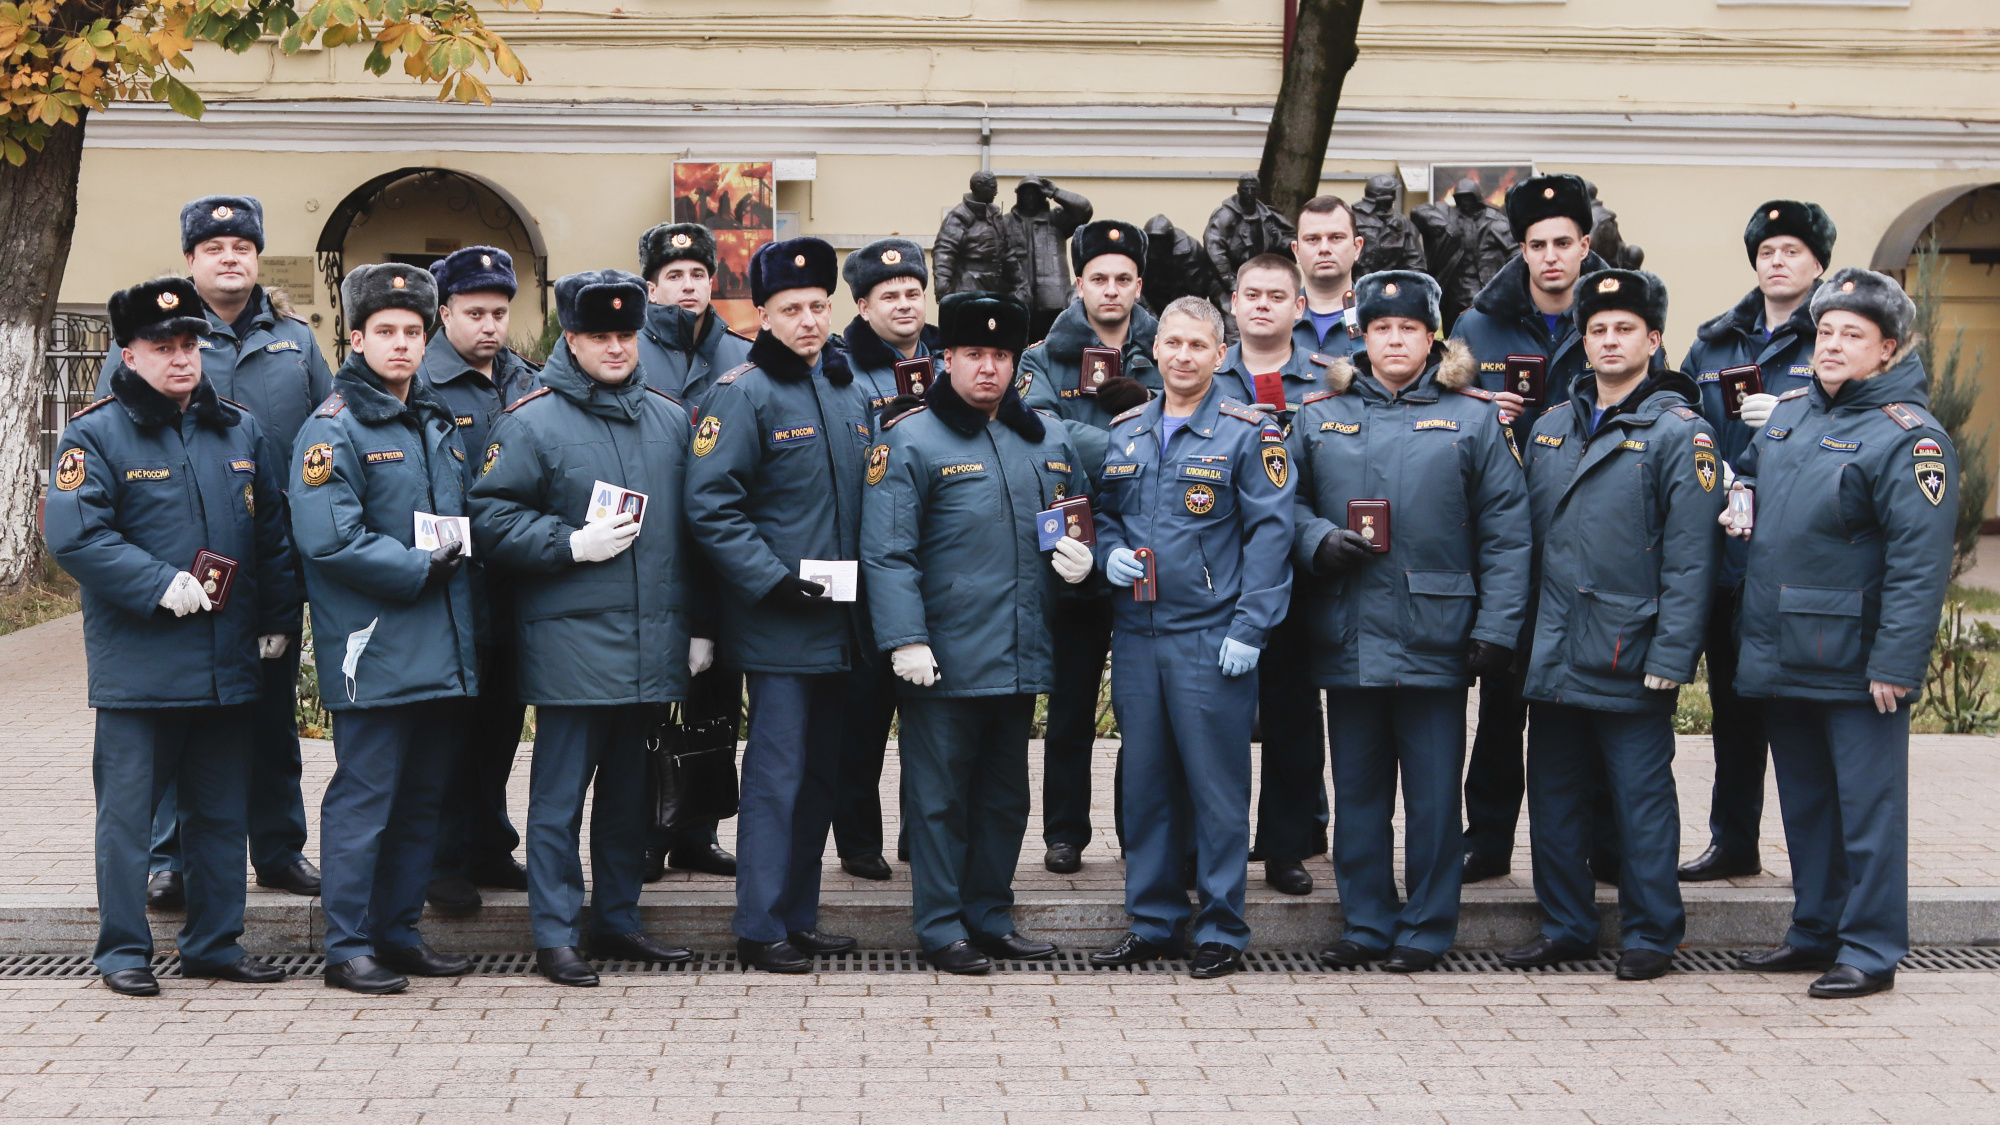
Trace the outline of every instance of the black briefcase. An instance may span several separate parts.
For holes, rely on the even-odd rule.
[[[652,800],[652,826],[656,831],[671,832],[736,816],[739,807],[736,765],[736,700],[729,698],[737,677],[707,674],[693,679],[687,702],[665,708],[648,741],[648,782]]]

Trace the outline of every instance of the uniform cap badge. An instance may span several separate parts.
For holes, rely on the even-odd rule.
[[[622,310],[622,298],[618,297],[613,297],[611,303],[613,310]]]
[[[493,260],[491,255],[481,255],[481,264],[485,267],[491,267],[493,264]]]
[[[1105,233],[1109,240],[1114,242],[1122,240],[1122,231],[1116,228],[1112,228]]]
[[[1611,293],[1618,292],[1621,286],[1619,279],[1615,278],[1606,278],[1602,280],[1597,288],[1597,293]]]
[[[898,250],[892,248],[883,250],[880,256],[880,260],[882,264],[891,266],[899,264],[902,260],[902,256]]]
[[[795,255],[794,261],[794,265],[801,268],[806,265],[806,258],[803,254]]]
[[[221,205],[214,208],[211,213],[212,218],[219,221],[231,218],[233,214],[233,209],[225,205]]]
[[[406,279],[400,275],[392,278],[391,284],[394,288],[401,289],[406,287]]]
[[[1545,199],[1553,199],[1556,194],[1556,190],[1552,187],[1545,187],[1543,194]]]
[[[1855,282],[1851,280],[1842,284],[1842,292],[1853,292],[1855,288]]]
[[[1392,297],[1396,296],[1399,292],[1399,288],[1397,284],[1392,282],[1385,285],[1383,291],[1385,296]]]
[[[1768,214],[1767,218],[1772,221],[1777,221],[1780,217],[1780,213],[1779,209],[1773,208]]]
[[[164,291],[158,294],[156,302],[158,307],[163,310],[170,310],[176,308],[180,302],[178,295],[170,291]]]
[[[997,318],[989,318],[987,325],[988,331],[997,331]]]
[[[691,237],[685,233],[676,233],[670,240],[672,245],[676,248],[686,248],[691,245]]]

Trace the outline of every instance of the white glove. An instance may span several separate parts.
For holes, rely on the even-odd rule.
[[[1722,464],[1723,470],[1723,486],[1726,495],[1731,490],[1735,482],[1736,476],[1730,463],[1725,460]]]
[[[1114,548],[1107,557],[1105,572],[1107,579],[1115,585],[1124,586],[1130,585],[1144,575],[1144,567],[1136,558],[1135,552],[1128,548]]]
[[[1649,690],[1660,691],[1677,689],[1681,685],[1676,682],[1654,675],[1648,674],[1643,677],[1644,687]]]
[[[260,659],[269,660],[278,659],[284,655],[288,647],[288,637],[284,634],[272,634],[258,637],[258,647]]]
[[[620,512],[608,520],[586,524],[572,533],[569,539],[569,547],[575,561],[582,563],[605,561],[614,557],[629,547],[641,530],[633,521],[632,513]]]
[[[1052,567],[1065,583],[1077,584],[1087,577],[1093,566],[1093,555],[1090,549],[1078,540],[1065,536],[1056,543],[1050,560]]]
[[[1746,396],[1740,408],[1740,416],[1742,421],[1753,428],[1762,427],[1769,419],[1778,400],[1774,395],[1759,393]]]
[[[715,644],[712,639],[696,637],[690,640],[688,659],[690,676],[699,675],[713,664]]]
[[[925,643],[915,643],[898,647],[891,652],[892,671],[899,677],[917,686],[929,687],[941,679],[931,648]]]
[[[184,617],[198,610],[212,609],[211,602],[191,573],[183,571],[176,574],[160,601],[160,605],[174,613],[175,617]]]

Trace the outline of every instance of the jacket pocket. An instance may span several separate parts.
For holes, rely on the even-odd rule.
[[[1476,586],[1470,572],[1434,571],[1406,571],[1408,590],[1405,627],[1408,648],[1414,651],[1456,652],[1464,648],[1468,638],[1476,605]]]
[[[1846,671],[1858,670],[1863,660],[1863,625],[1864,595],[1862,590],[1785,585],[1779,589],[1779,663],[1788,668]]]
[[[1574,669],[1607,675],[1641,676],[1655,628],[1658,606],[1655,598],[1603,590],[1580,589],[1575,618],[1568,638],[1569,662]]]

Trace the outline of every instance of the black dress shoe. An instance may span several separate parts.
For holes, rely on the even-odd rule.
[[[363,955],[325,967],[323,981],[327,987],[335,987],[362,994],[377,995],[400,993],[408,987],[408,978],[383,967],[374,956]]]
[[[146,908],[150,910],[175,911],[185,909],[184,879],[179,871],[161,871],[150,874],[146,892]]]
[[[1469,850],[1464,853],[1461,883],[1474,883],[1506,875],[1511,873],[1511,857],[1504,855],[1492,855]]]
[[[425,898],[432,910],[441,915],[449,917],[464,917],[477,912],[483,905],[483,900],[478,889],[470,879],[462,876],[449,876],[442,878],[434,879],[426,886]]]
[[[1672,955],[1654,950],[1634,947],[1625,949],[1621,953],[1617,964],[1616,978],[1625,981],[1640,981],[1656,979],[1666,974],[1671,968]]]
[[[1051,873],[1067,875],[1078,872],[1081,866],[1080,849],[1077,845],[1068,843],[1054,843],[1047,846],[1044,859],[1044,866]]]
[[[1201,945],[1197,950],[1190,965],[1190,976],[1195,979],[1206,980],[1228,975],[1237,972],[1242,966],[1241,951],[1233,946],[1218,942],[1209,942]]]
[[[857,940],[850,936],[829,934],[815,930],[789,932],[786,941],[799,952],[809,955],[827,955],[849,952],[857,947]]]
[[[692,960],[693,954],[689,948],[665,946],[642,931],[619,935],[593,934],[590,938],[591,951],[596,958],[607,961],[626,961],[659,964],[676,964]]]
[[[1737,959],[1739,967],[1762,972],[1815,972],[1824,973],[1835,965],[1833,955],[1803,950],[1784,943],[1773,949],[1740,955]]]
[[[1265,862],[1265,881],[1272,888],[1284,894],[1301,896],[1310,894],[1314,888],[1313,878],[1300,861],[1272,861]]]
[[[1743,854],[1726,852],[1718,846],[1712,844],[1696,859],[1678,867],[1677,875],[1680,882],[1698,882],[1758,875],[1761,871],[1761,862],[1756,853]]]
[[[528,879],[525,867],[510,855],[504,855],[470,865],[467,874],[471,882],[478,887],[503,890],[524,891],[528,890]]]
[[[256,876],[256,884],[261,887],[279,889],[302,897],[318,897],[321,892],[321,873],[310,861],[302,859],[284,868],[269,872],[259,871]]]
[[[926,954],[926,958],[934,968],[950,973],[962,975],[982,975],[993,969],[993,962],[983,953],[973,947],[970,941],[962,939]]]
[[[1544,967],[1572,960],[1587,960],[1597,957],[1597,949],[1562,943],[1548,937],[1539,935],[1527,945],[1501,954],[1501,960],[1510,965],[1523,968]]]
[[[1620,860],[1606,853],[1598,852],[1592,854],[1588,862],[1589,869],[1596,883],[1617,887],[1621,868]]]
[[[1431,971],[1439,961],[1439,955],[1416,947],[1408,946],[1394,946],[1388,956],[1382,963],[1382,969],[1387,972],[1402,973],[1413,973]]]
[[[746,968],[756,968],[775,973],[798,974],[810,972],[814,962],[787,941],[765,943],[740,938],[737,944],[738,962]]]
[[[1880,975],[1869,974],[1851,965],[1837,964],[1809,986],[1808,992],[1811,997],[1825,999],[1850,999],[1863,997],[1894,988],[1895,971]]]
[[[184,960],[181,967],[181,976],[186,978],[215,979],[236,983],[266,985],[284,982],[289,977],[285,969],[261,961],[246,955],[231,963],[217,966],[201,966],[193,965]]]
[[[158,981],[152,972],[144,967],[114,971],[101,977],[104,986],[119,994],[129,996],[154,996],[160,993]]]
[[[714,843],[705,843],[698,846],[673,849],[668,855],[667,864],[674,869],[734,878],[737,871],[737,861],[735,856]]]
[[[870,854],[851,857],[842,857],[841,866],[846,873],[857,878],[874,881],[887,881],[893,877],[892,869],[886,860],[879,854]]]
[[[1333,943],[1318,954],[1318,960],[1327,965],[1334,967],[1353,968],[1381,960],[1386,956],[1384,952],[1367,948],[1352,940],[1342,939]]]
[[[982,952],[998,960],[1034,961],[1052,959],[1059,949],[1054,943],[1028,939],[1016,930],[998,937],[973,937],[972,944]]]
[[[664,879],[667,868],[665,848],[648,847],[645,851],[642,875],[642,882],[648,884],[656,883]]]
[[[1142,964],[1170,955],[1171,951],[1167,946],[1155,944],[1128,931],[1115,946],[1091,953],[1088,959],[1092,965],[1107,967]]]
[[[383,966],[408,976],[431,977],[453,977],[469,973],[473,965],[470,958],[460,955],[439,953],[424,942],[412,946],[397,948],[377,947],[376,960]]]
[[[537,971],[547,979],[558,984],[577,987],[597,987],[600,982],[599,976],[582,956],[576,947],[546,947],[535,950],[535,964]]]

